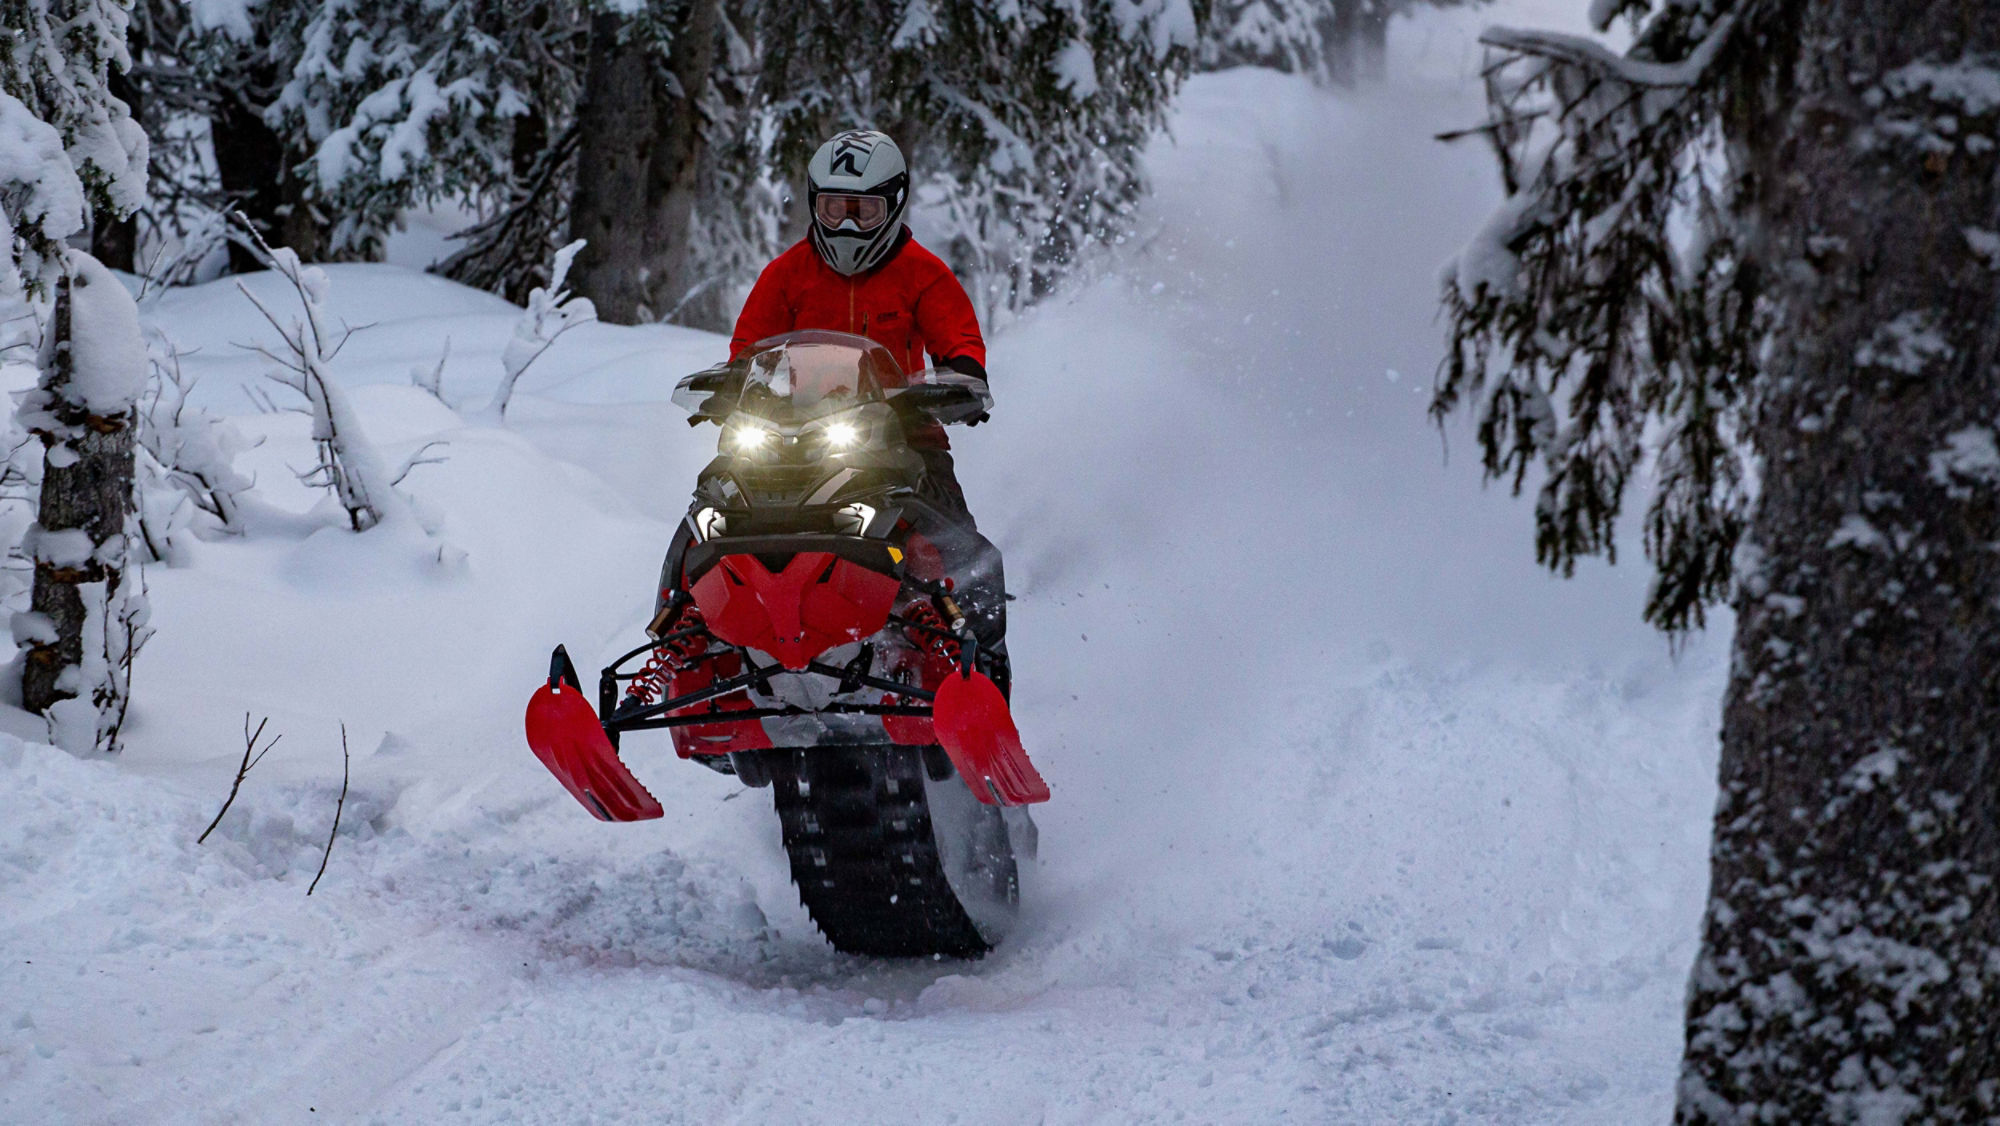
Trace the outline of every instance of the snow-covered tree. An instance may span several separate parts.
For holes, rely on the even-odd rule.
[[[39,436],[45,449],[37,522],[28,529],[22,548],[35,568],[30,610],[13,618],[13,637],[27,650],[23,670],[23,705],[48,719],[53,742],[73,752],[115,750],[127,705],[131,661],[145,636],[148,614],[131,545],[136,405],[145,383],[146,362],[135,302],[114,275],[86,253],[68,250],[43,353],[39,386],[22,398],[16,424]]]
[[[15,617],[14,637],[28,651],[23,666],[23,703],[49,720],[53,740],[69,750],[114,749],[125,712],[131,658],[143,638],[146,610],[136,569],[129,564],[127,525],[133,506],[133,422],[144,375],[144,352],[132,299],[113,275],[92,257],[61,244],[93,220],[122,220],[145,201],[147,139],[109,87],[113,70],[127,68],[127,5],[106,0],[0,0],[0,224],[9,248],[0,270],[0,300],[55,298],[40,352],[38,386],[23,397],[15,424],[39,437],[45,449],[37,519],[21,546],[35,566],[30,610]]]
[[[312,0],[261,0],[255,4],[224,0],[204,0],[189,5],[184,31],[172,42],[175,56],[192,75],[193,103],[205,110],[205,148],[197,144],[177,170],[198,184],[212,166],[216,194],[198,202],[196,222],[213,236],[230,230],[214,217],[242,212],[261,236],[315,260],[330,253],[332,218],[314,198],[310,176],[310,147],[300,138],[282,133],[275,123],[275,103],[293,67],[305,52],[304,30],[317,6]],[[262,266],[257,248],[247,239],[231,239],[229,246],[230,268],[247,272]],[[174,0],[148,0],[149,4],[172,4]],[[173,26],[163,15],[162,26]]]
[[[1709,907],[1691,988],[1678,1117],[1687,1122],[1991,1121],[2000,1116],[2000,1051],[1990,1005],[2000,980],[2000,626],[2000,345],[2000,24],[1989,7],[1897,0],[1605,0],[1592,6],[1600,27],[1625,14],[1637,22],[1636,42],[1624,55],[1575,36],[1489,31],[1489,126],[1511,195],[1444,281],[1455,338],[1434,406],[1475,411],[1487,470],[1520,486],[1540,475],[1536,544],[1543,561],[1566,570],[1583,554],[1608,553],[1626,489],[1642,476],[1656,482],[1643,537],[1658,572],[1647,614],[1672,629],[1700,622],[1703,604],[1731,594],[1737,633],[1725,713]]]
[[[1026,0],[1006,5],[964,0],[913,0],[875,5],[839,0],[804,0],[758,7],[755,39],[760,52],[759,100],[771,118],[773,164],[788,184],[797,182],[812,151],[837,129],[869,126],[896,138],[911,160],[921,235],[961,273],[984,310],[1016,309],[1047,293],[1086,248],[1120,238],[1145,187],[1138,154],[1163,121],[1164,108],[1193,59],[1198,37],[1197,7],[1188,0]]]
[[[1217,70],[1240,66],[1255,66],[1306,75],[1321,83],[1329,80],[1329,41],[1337,0],[1219,0],[1213,7],[1200,47],[1199,64],[1203,70]]]
[[[401,210],[455,198],[485,205],[504,204],[509,185],[528,174],[554,134],[566,126],[576,94],[575,52],[581,28],[578,5],[567,0],[316,0],[266,121],[309,155],[306,180],[313,204],[330,218],[328,251],[343,256],[372,256]]]
[[[10,246],[6,263],[0,266],[0,287],[44,295],[63,266],[60,241],[84,229],[93,212],[120,219],[145,202],[147,138],[108,87],[113,71],[131,65],[125,44],[129,5],[108,0],[0,0],[0,137],[0,230]]]
[[[1394,17],[1422,7],[1453,7],[1482,0],[1216,0],[1201,43],[1199,66],[1208,71],[1248,65],[1307,75],[1316,82],[1348,85],[1382,76],[1386,62],[1387,30]]]

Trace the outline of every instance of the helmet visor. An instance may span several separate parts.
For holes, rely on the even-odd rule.
[[[827,231],[836,231],[851,221],[853,230],[865,233],[877,229],[887,220],[889,208],[887,200],[879,196],[866,194],[822,192],[815,197],[815,217],[820,226]]]

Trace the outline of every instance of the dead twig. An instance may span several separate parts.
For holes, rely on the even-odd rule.
[[[276,735],[259,752],[255,747],[268,722],[268,716],[260,720],[253,733],[249,725],[250,717],[246,711],[244,720],[245,750],[228,795],[221,808],[198,839],[197,844],[204,843],[226,814],[237,795],[244,779],[265,754],[281,740],[282,734]]]
[[[325,871],[337,831],[349,784],[349,751],[347,735],[343,721],[341,725],[341,737],[343,756],[343,783],[336,808],[336,813],[319,869],[308,889],[307,896],[311,895]]]

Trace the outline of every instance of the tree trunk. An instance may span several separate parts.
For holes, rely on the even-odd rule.
[[[1774,325],[1752,437],[1764,474],[1740,568],[1733,673],[1725,706],[1710,899],[1691,987],[1678,1119],[1685,1122],[1990,1122],[2000,1111],[2000,899],[2000,457],[1991,457],[2000,397],[2000,203],[1994,145],[2000,106],[1948,99],[1883,77],[1913,62],[1970,67],[2000,51],[2000,24],[1987,3],[1826,0],[1783,8],[1799,26],[1764,30],[1728,126],[1745,175],[1749,255],[1767,279]],[[1967,70],[1965,89],[2000,80],[2000,72]]]
[[[690,245],[697,187],[707,148],[698,105],[715,61],[719,0],[689,0],[670,22],[673,34],[663,66],[656,46],[631,21],[606,12],[593,16],[583,95],[577,115],[580,138],[576,187],[571,213],[571,237],[588,240],[573,273],[574,290],[594,302],[601,320],[630,325],[664,319],[686,321],[689,308],[700,303],[702,279]]]
[[[1350,86],[1355,84],[1359,70],[1357,41],[1360,35],[1361,6],[1364,0],[1333,0],[1323,13],[1314,19],[1319,29],[1327,78],[1337,85]]]
[[[248,101],[248,91],[268,85],[262,78],[248,80],[239,88],[223,92],[210,123],[212,145],[220,183],[225,193],[272,245],[291,247],[306,262],[316,261],[322,250],[320,231],[280,136],[263,121],[262,108]],[[232,242],[229,249],[230,272],[248,272],[265,268],[254,251]]]
[[[1351,53],[1358,80],[1374,82],[1386,79],[1388,29],[1392,14],[1388,0],[1374,0],[1356,16],[1356,37]]]
[[[74,376],[71,281],[66,275],[59,283],[44,381],[53,394],[49,407],[59,425],[81,435],[49,445],[39,503],[38,526],[46,534],[82,529],[96,548],[124,534],[133,504],[134,454],[131,416],[107,418],[90,415],[60,394]],[[40,549],[36,553],[30,609],[47,620],[47,628],[30,640],[23,671],[23,705],[29,711],[46,716],[52,704],[78,696],[77,689],[65,681],[63,673],[84,664],[86,646],[102,640],[85,637],[88,610],[82,589],[84,584],[105,583],[109,606],[123,576],[96,551],[85,563],[69,559],[50,561]]]

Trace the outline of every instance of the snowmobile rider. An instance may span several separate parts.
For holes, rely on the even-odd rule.
[[[840,133],[818,149],[808,165],[806,187],[811,220],[808,236],[780,255],[761,272],[737,320],[731,340],[731,361],[741,357],[760,341],[789,331],[818,329],[858,334],[886,347],[907,374],[922,370],[926,353],[934,364],[985,381],[985,345],[973,306],[961,283],[943,261],[915,241],[905,222],[911,182],[905,158],[893,140],[881,132],[858,130]],[[925,461],[925,494],[939,507],[971,524],[943,428],[933,423],[909,434],[910,445]]]

